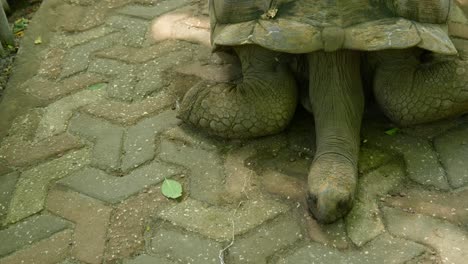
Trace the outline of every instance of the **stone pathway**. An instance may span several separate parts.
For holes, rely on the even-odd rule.
[[[327,226],[318,225],[308,214],[304,202],[306,176],[314,151],[312,117],[300,110],[290,128],[280,135],[252,141],[225,141],[204,135],[182,124],[176,117],[178,104],[185,92],[203,78],[221,82],[237,77],[239,69],[236,59],[227,54],[211,54],[209,44],[209,21],[206,1],[192,0],[48,0],[43,3],[25,37],[4,99],[0,105],[0,263],[46,264],[115,263],[135,264],[166,263],[466,263],[468,250],[468,117],[402,130],[392,137],[384,132],[393,127],[380,115],[369,115],[364,122],[360,169],[360,181],[356,204],[346,219]],[[161,182],[166,178],[178,179],[184,185],[184,197],[177,201],[167,199],[160,193]],[[39,35],[43,38],[43,45],[32,44]]]

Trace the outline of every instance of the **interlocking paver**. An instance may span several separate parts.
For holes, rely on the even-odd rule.
[[[235,239],[233,245],[228,249],[229,251],[228,258],[230,263],[242,263],[263,264],[267,264],[267,258],[276,252],[293,244],[297,241],[302,239],[303,235],[300,224],[294,216],[288,213],[279,217],[268,224],[261,226],[259,229],[250,231],[245,237]]]
[[[268,220],[272,219],[288,210],[288,207],[284,204],[275,200],[259,198],[247,201],[238,205],[238,209],[233,204],[233,208],[210,206],[196,200],[189,199],[175,206],[160,212],[156,217],[171,222],[175,225],[179,226],[188,230],[197,232],[207,237],[222,241],[231,241],[234,227],[234,235],[236,235],[244,233],[254,228]],[[235,223],[233,227],[232,220]]]
[[[72,174],[68,177],[58,181],[58,183],[79,192],[106,202],[115,204],[143,190],[148,187],[159,183],[165,179],[181,173],[181,169],[163,162],[155,161],[133,171],[129,174],[121,177],[110,175],[101,170],[93,168],[85,168]]]
[[[392,190],[398,187],[404,179],[405,175],[402,164],[395,163],[391,163],[381,167],[374,171],[363,176],[359,181],[355,204],[346,219],[348,236],[358,246],[362,246],[385,231],[384,223],[381,218],[377,201],[378,198],[383,196]]]
[[[163,264],[175,264],[178,262],[171,261],[165,258],[154,256],[143,254],[144,255],[140,255],[132,259],[125,260],[124,259],[123,264],[156,264],[154,263]]]
[[[144,233],[148,227],[147,219],[164,208],[171,205],[168,199],[162,195],[159,185],[146,189],[141,193],[126,200],[116,206],[112,214],[110,224],[108,230],[108,235],[107,250],[105,256],[105,260],[111,263],[119,259],[133,256],[138,252],[143,252],[145,245]]]
[[[46,78],[55,80],[60,76],[61,72],[61,67],[63,59],[65,55],[66,51],[61,48],[51,48],[45,55],[42,61],[38,70],[38,75]]]
[[[449,183],[455,188],[459,188],[468,184],[468,165],[467,161],[468,153],[468,127],[466,124],[465,126],[452,130],[436,139],[434,143],[437,150],[440,155],[441,162],[446,170]]]
[[[190,196],[196,199],[213,204],[218,204],[223,201],[224,189],[224,172],[221,166],[222,162],[216,152],[211,152],[201,149],[194,148],[189,146],[167,140],[162,140],[159,149],[159,157],[163,160],[181,165],[189,169],[191,176],[189,180]]]
[[[107,228],[112,210],[112,208],[99,201],[78,193],[55,188],[49,192],[47,200],[47,209],[50,211],[75,223],[74,242],[72,248],[72,255],[81,260],[87,263],[102,263],[106,240],[107,232]]]
[[[11,200],[7,217],[4,222],[16,222],[40,211],[43,209],[46,196],[51,181],[61,179],[85,166],[89,163],[89,150],[85,149],[81,149],[67,154],[61,157],[22,172],[15,187],[15,192]]]
[[[106,82],[106,77],[97,74],[89,73],[84,73],[82,74],[78,74],[59,82],[55,82],[48,80],[40,78],[35,77],[27,81],[22,85],[26,88],[26,92],[42,100],[50,101],[79,91],[94,84]]]
[[[0,175],[0,226],[2,222],[3,224],[3,219],[7,214],[10,204],[11,199],[13,195],[19,175],[19,172],[11,172],[11,173]]]
[[[202,264],[205,263],[219,263],[219,256],[220,252],[223,248],[222,244],[213,240],[201,237],[195,234],[173,229],[163,226],[157,226],[155,231],[152,235],[151,241],[149,246],[150,248],[150,253],[165,257],[184,263]]]
[[[61,99],[51,104],[44,108],[44,112],[37,129],[36,134],[36,139],[41,140],[59,134],[63,133],[66,131],[69,119],[72,117],[73,112],[79,108],[88,104],[102,100],[106,92],[102,90],[93,91],[95,90],[84,90]]]
[[[77,73],[81,72],[87,69],[91,59],[91,54],[96,51],[107,48],[117,43],[120,39],[122,37],[120,33],[112,33],[105,36],[74,47],[65,57],[62,71],[61,78],[65,78]]]
[[[277,264],[302,264],[311,263],[311,260],[316,263],[356,264],[363,263],[403,263],[416,257],[423,253],[426,249],[424,246],[407,240],[392,237],[386,234],[383,234],[368,244],[363,247],[361,251],[348,250],[343,252],[315,243],[306,244],[291,254],[280,258]]]
[[[388,208],[384,208],[384,216],[387,224],[388,230],[391,234],[418,242],[424,244],[426,244],[436,249],[440,256],[443,263],[464,263],[468,256],[468,236],[465,230],[459,227],[441,220],[422,215],[406,213],[398,209]]]
[[[54,235],[71,227],[71,223],[55,216],[49,215],[36,215],[29,218],[23,222],[10,226],[6,229],[0,230],[0,241],[8,241],[8,243],[0,243],[0,259],[14,252],[24,248],[36,242],[49,238]]]
[[[95,143],[93,148],[91,164],[102,169],[115,171],[120,169],[121,159],[122,145],[124,130],[123,128],[101,120],[95,119],[87,115],[79,114],[71,119],[69,126],[69,130],[73,133],[83,136],[87,138]]]
[[[106,26],[102,26],[98,27],[83,32],[70,34],[59,33],[52,39],[51,44],[53,46],[60,47],[68,49],[73,47],[94,40],[115,32],[119,30],[112,27]]]
[[[170,53],[179,52],[183,50],[187,53],[192,53],[199,52],[199,46],[191,43],[180,41],[170,40],[161,42],[156,45],[152,45],[148,47],[138,48],[120,45],[113,46],[113,47],[96,52],[94,56],[101,58],[105,58],[115,60],[119,60],[131,64],[139,64],[148,62],[159,58]],[[207,53],[206,57],[210,57]]]
[[[150,20],[163,14],[171,11],[191,3],[191,0],[166,0],[159,3],[151,7],[135,5],[130,5],[126,7],[119,10],[118,13],[139,18]]]
[[[129,128],[126,135],[123,148],[124,150],[124,154],[122,158],[122,169],[124,172],[135,168],[149,160],[155,157],[156,149],[156,135],[163,133],[164,131],[173,127],[180,123],[180,120],[176,118],[176,113],[173,111],[166,111],[154,117],[148,118],[141,121],[137,124]]]
[[[146,34],[149,29],[150,24],[148,21],[140,19],[117,15],[118,16],[113,16],[108,19],[107,23],[109,26],[123,31],[122,38],[123,40],[122,44],[134,47],[141,47],[145,41],[146,38]]]
[[[24,141],[15,137],[4,140],[2,146],[0,146],[0,152],[8,163],[13,166],[27,166],[38,162],[61,154],[73,149],[77,149],[83,146],[82,142],[78,138],[66,133],[61,134],[44,139],[37,142]]]
[[[385,204],[391,207],[399,208],[404,211],[409,212],[413,212],[449,221],[456,225],[468,227],[468,201],[468,189],[466,189],[452,193],[431,191],[420,188],[410,188],[412,189],[403,190],[403,196],[397,195],[392,196],[385,199]]]
[[[143,100],[136,103],[131,103],[116,101],[105,101],[93,104],[83,107],[84,111],[92,115],[99,117],[124,125],[134,124],[141,119],[165,110],[174,105],[177,99],[175,96],[165,93],[161,93],[153,97],[148,97]]]
[[[360,151],[358,169],[359,167],[359,173],[367,173],[387,163],[396,157],[390,153],[386,152],[382,149],[376,148],[371,147],[364,144],[361,148]]]
[[[431,143],[427,140],[414,137],[399,133],[393,136],[386,135],[383,127],[377,128],[364,127],[363,130],[363,140],[366,140],[366,144],[373,145],[395,152],[400,153],[406,161],[406,167],[409,178],[418,183],[421,184],[435,187],[442,190],[448,190],[450,187],[446,177],[446,173],[441,165],[439,161],[437,152],[433,148]]]
[[[3,258],[0,257],[0,262],[3,264],[19,264],[17,263],[26,264],[55,264],[66,258],[69,254],[70,250],[70,246],[72,242],[73,238],[73,233],[71,229],[66,229],[58,233],[54,234],[49,237],[34,243],[29,246],[23,248]]]

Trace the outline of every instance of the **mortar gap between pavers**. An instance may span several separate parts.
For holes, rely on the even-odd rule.
[[[435,144],[435,139],[438,137],[435,137],[429,140],[428,140],[431,148],[435,154],[437,158],[437,162],[441,169],[442,167],[443,171],[443,175],[444,179],[447,183],[449,189],[445,191],[452,191],[454,188],[452,183],[447,173],[447,169],[442,161],[440,153],[438,152],[436,147]],[[441,134],[439,136],[443,134],[441,132]],[[444,131],[447,132],[449,131]]]

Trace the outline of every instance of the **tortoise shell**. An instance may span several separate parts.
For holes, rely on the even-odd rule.
[[[211,41],[215,49],[225,46],[232,46],[248,44],[256,44],[272,50],[289,53],[307,53],[319,50],[332,51],[342,49],[369,51],[418,47],[438,53],[452,55],[458,53],[448,34],[447,24],[455,5],[452,0],[210,0],[210,10],[212,37]]]

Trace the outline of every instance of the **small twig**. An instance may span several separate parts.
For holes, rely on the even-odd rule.
[[[232,218],[232,237],[231,241],[226,247],[221,250],[220,251],[218,256],[220,261],[220,264],[225,264],[224,259],[224,252],[232,246],[234,246],[233,245],[235,241],[235,217],[238,209],[239,209],[243,202],[241,201],[238,206],[233,213]]]

